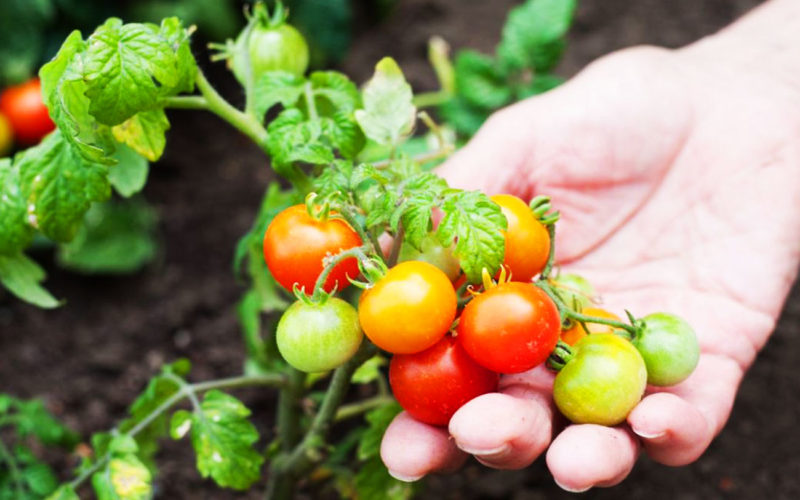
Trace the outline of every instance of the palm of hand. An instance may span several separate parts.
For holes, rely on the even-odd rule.
[[[557,482],[575,491],[621,481],[634,464],[640,441],[654,460],[677,466],[697,459],[727,420],[741,377],[770,334],[795,275],[800,249],[800,150],[797,139],[800,123],[783,102],[798,102],[798,96],[766,79],[726,72],[725,65],[705,58],[699,51],[670,53],[653,49],[636,49],[598,61],[563,89],[507,109],[491,120],[471,143],[441,170],[454,186],[490,192],[510,192],[528,198],[535,194],[548,194],[563,216],[558,225],[558,258],[565,269],[587,276],[601,293],[605,307],[620,312],[625,308],[640,316],[659,310],[678,313],[695,326],[703,353],[697,371],[682,384],[646,397],[629,416],[628,426],[612,428],[584,425],[567,427],[551,444],[547,462]],[[475,399],[456,414],[449,427],[457,445],[493,467],[525,467],[550,444],[553,413],[549,396],[552,376],[541,368],[528,373],[504,378],[500,394]],[[455,465],[464,458],[437,430],[425,428],[403,416],[387,432],[382,453],[391,471],[408,478]],[[430,457],[408,467],[415,451],[397,449],[411,438],[427,445]]]

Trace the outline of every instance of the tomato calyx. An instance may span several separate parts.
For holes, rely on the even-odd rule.
[[[559,340],[550,356],[547,358],[546,365],[551,371],[559,372],[575,355],[574,350],[566,343],[560,340]]]
[[[552,211],[552,206],[550,202],[550,197],[541,195],[535,197],[530,201],[529,206],[535,218],[543,225],[547,227],[552,226],[560,219],[560,211]]]

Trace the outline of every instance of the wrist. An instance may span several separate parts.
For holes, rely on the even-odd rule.
[[[726,65],[736,70],[750,75],[759,74],[767,76],[800,93],[800,0],[770,0],[755,9],[731,25],[680,50],[690,56],[697,56],[709,62]]]

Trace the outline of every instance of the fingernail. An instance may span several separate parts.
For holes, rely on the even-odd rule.
[[[580,493],[585,492],[591,489],[592,487],[593,486],[589,486],[585,488],[580,489],[572,488],[566,486],[562,484],[557,480],[553,478],[556,485],[560,487],[562,489],[568,492],[575,493]]]
[[[632,427],[633,432],[638,436],[649,441],[658,441],[667,436],[667,431],[664,431],[656,433],[648,432],[636,429]]]
[[[425,475],[405,475],[397,472],[387,468],[389,474],[394,478],[400,481],[407,482],[413,482],[417,481]]]
[[[459,448],[467,453],[474,455],[476,458],[480,458],[486,460],[496,460],[508,455],[511,450],[511,446],[507,443],[495,448],[475,448],[465,447],[458,444]]]

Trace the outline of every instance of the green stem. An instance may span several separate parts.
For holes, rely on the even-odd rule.
[[[395,401],[394,397],[387,395],[380,395],[347,405],[341,406],[336,413],[334,420],[337,422],[355,417],[372,409],[391,403]]]
[[[413,104],[419,108],[423,108],[441,105],[452,98],[452,94],[450,92],[443,90],[427,92],[416,94],[413,99]]]
[[[200,95],[191,95],[187,96],[173,96],[164,98],[163,102],[165,107],[175,109],[185,109],[206,110],[210,109],[208,103],[205,97]]]
[[[304,87],[304,94],[305,100],[308,110],[310,119],[313,121],[318,121],[319,117],[318,113],[314,99],[313,93],[313,89],[311,85],[311,82],[307,82]]]
[[[183,383],[180,390],[171,396],[127,432],[125,434],[133,438],[142,431],[156,419],[185,398],[194,397],[199,393],[217,389],[228,389],[259,385],[279,387],[283,386],[287,383],[286,378],[283,374],[263,374],[228,378],[193,384]],[[110,460],[110,453],[107,453],[89,468],[85,470],[69,484],[75,490],[95,472],[105,465]]]
[[[538,280],[535,284],[546,293],[553,300],[557,307],[562,320],[568,318],[581,323],[591,323],[608,325],[625,331],[635,336],[637,332],[637,327],[633,325],[610,319],[586,315],[575,311],[566,306],[561,298],[545,280]]]
[[[326,282],[328,277],[334,268],[345,259],[354,258],[361,260],[365,260],[368,258],[365,252],[369,248],[363,247],[357,247],[342,251],[326,260],[325,263],[325,267],[315,283],[312,297],[312,301],[317,302],[322,299],[322,295],[324,293],[324,285]]]
[[[8,464],[8,469],[18,497],[22,499],[24,491],[24,485],[23,480],[15,459],[8,449],[4,442],[0,438],[0,460]]]
[[[374,253],[378,254],[383,260],[383,256],[379,246],[376,246],[377,242],[372,239],[371,237],[359,222],[354,215],[349,209],[343,209],[336,214],[348,223],[358,234],[363,244],[364,243],[370,242],[374,248]]]
[[[541,273],[541,279],[547,279],[553,267],[555,259],[555,224],[548,224],[547,229],[550,238],[549,247],[549,253],[547,262]]]
[[[353,372],[376,352],[376,347],[368,342],[363,342],[357,353],[346,363],[335,370],[322,403],[302,441],[287,455],[280,456],[273,460],[266,497],[268,499],[287,498],[291,497],[293,482],[321,459],[322,455],[320,448],[324,446],[325,438],[327,434],[350,384]]]
[[[288,370],[288,383],[281,391],[279,395],[277,413],[277,424],[280,442],[283,450],[288,452],[295,446],[299,439],[299,402],[303,395],[305,383],[305,373],[290,367]]]
[[[211,85],[201,71],[198,71],[196,83],[198,89],[207,102],[208,110],[214,113],[229,123],[235,128],[249,137],[257,144],[266,151],[266,146],[267,134],[266,130],[258,120],[252,115],[243,112],[239,110],[226,101]]]

